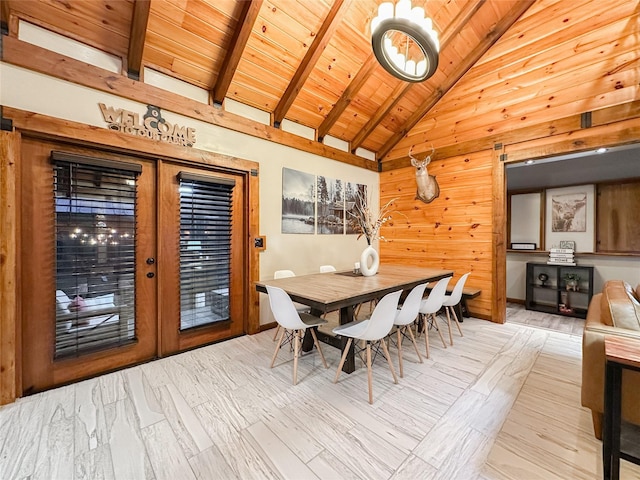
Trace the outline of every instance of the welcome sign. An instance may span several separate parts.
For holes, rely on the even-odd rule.
[[[119,108],[108,107],[102,103],[98,103],[104,120],[107,124],[109,129],[162,142],[191,147],[195,144],[195,129],[190,127],[184,127],[177,124],[172,124],[163,118],[161,112],[160,108],[152,105],[147,105],[147,112],[140,118],[140,114]]]

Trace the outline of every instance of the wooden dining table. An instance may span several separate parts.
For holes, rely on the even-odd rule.
[[[357,305],[380,298],[389,293],[399,290],[407,291],[422,283],[436,281],[453,275],[453,271],[425,267],[389,264],[381,264],[377,273],[368,277],[348,271],[341,271],[326,273],[318,273],[256,282],[256,289],[265,294],[267,285],[281,288],[288,293],[292,300],[311,307],[311,313],[316,315],[339,310],[339,324],[345,324],[354,320],[354,310]],[[343,351],[348,339],[318,331],[318,339]],[[343,372],[350,373],[355,370],[355,351],[353,342],[343,368]],[[308,342],[303,342],[303,349],[313,348]]]

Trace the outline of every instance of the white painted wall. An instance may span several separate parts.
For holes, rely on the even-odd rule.
[[[541,206],[541,194],[537,192],[536,193],[520,194],[511,196],[511,226],[510,237],[511,243],[535,243],[537,249],[541,249],[545,248],[541,244],[540,220]]]
[[[586,255],[582,256],[578,254],[575,259],[578,266],[594,266],[594,294],[602,291],[603,284],[608,280],[621,280],[625,281],[634,287],[640,283],[640,258],[634,257],[607,256],[601,255]],[[524,253],[508,253],[506,267],[507,285],[506,298],[513,299],[525,300],[526,294],[526,262],[544,263],[547,261],[547,256],[542,254],[537,255]]]
[[[260,270],[262,279],[272,278],[274,270],[290,269],[299,274],[315,273],[321,264],[332,264],[339,269],[351,269],[366,246],[364,238],[357,241],[355,235],[319,235],[281,234],[281,220],[282,168],[285,167],[353,182],[367,184],[373,193],[372,204],[378,205],[379,178],[377,173],[233,131],[163,110],[163,116],[169,122],[196,129],[196,148],[255,161],[260,164],[260,234],[266,236],[267,248],[260,255]],[[146,112],[146,105],[0,62],[0,79],[2,86],[0,93],[0,104],[63,119],[107,128],[97,103],[142,113]],[[271,322],[268,302],[261,300],[261,323]]]

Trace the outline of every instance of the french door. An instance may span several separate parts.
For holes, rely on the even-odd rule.
[[[244,200],[245,196],[243,176],[217,173],[207,169],[130,155],[117,154],[25,137],[22,144],[21,187],[21,249],[22,393],[27,394],[240,334],[244,331],[246,289],[245,284]]]
[[[159,288],[163,293],[159,303],[163,318],[160,335],[160,347],[163,354],[173,353],[242,334],[245,328],[246,284],[246,233],[244,200],[245,196],[244,176],[220,173],[169,162],[161,162],[159,166],[159,182],[162,186],[160,223],[159,250],[161,274]]]

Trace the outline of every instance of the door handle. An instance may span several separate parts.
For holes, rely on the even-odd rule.
[[[150,257],[146,259],[146,263],[149,265],[153,265],[155,263],[155,259],[152,257]]]

